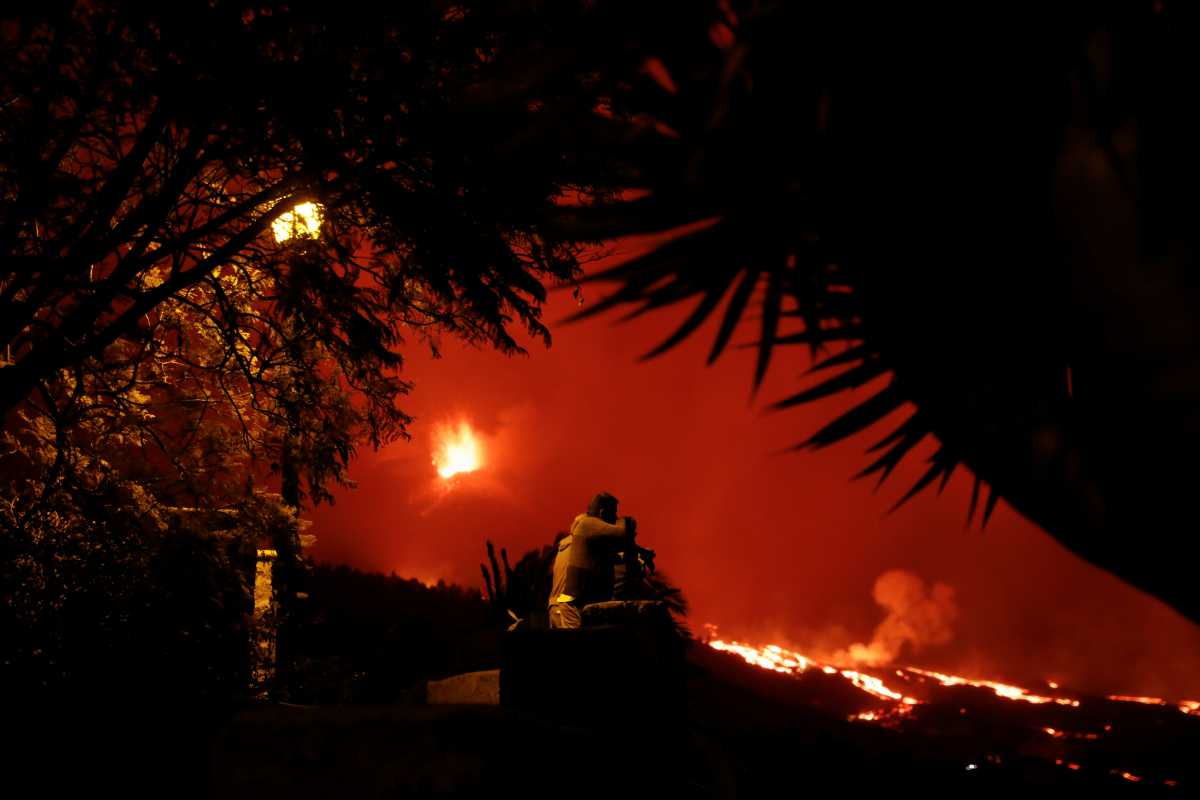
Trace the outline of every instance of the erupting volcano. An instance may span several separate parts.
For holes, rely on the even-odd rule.
[[[435,436],[436,445],[433,462],[441,478],[447,480],[461,473],[468,473],[478,470],[482,465],[482,448],[478,438],[468,423],[462,421],[456,426],[445,425],[437,429]]]

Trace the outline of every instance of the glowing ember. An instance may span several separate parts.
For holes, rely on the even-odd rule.
[[[437,446],[433,462],[440,476],[444,479],[448,479],[458,474],[471,472],[479,469],[482,464],[482,450],[475,434],[466,422],[460,422],[456,428],[446,426],[436,431]]]
[[[316,238],[323,220],[323,211],[320,205],[313,202],[305,202],[297,205],[290,211],[284,213],[272,222],[272,231],[276,242],[283,242],[293,238]]]
[[[895,727],[904,718],[912,713],[915,706],[901,703],[893,706],[864,711],[849,717],[849,721],[873,722],[888,727]]]
[[[1056,739],[1068,738],[1093,741],[1099,739],[1099,734],[1094,732],[1080,733],[1072,733],[1050,727],[1045,727],[1041,730]],[[1106,731],[1111,730],[1111,726],[1105,726]]]

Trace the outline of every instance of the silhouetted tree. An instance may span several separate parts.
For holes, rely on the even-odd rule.
[[[244,503],[270,471],[279,474],[281,499],[293,509],[330,498],[356,447],[405,437],[410,420],[397,403],[410,386],[399,376],[404,345],[436,346],[445,334],[514,354],[513,324],[548,342],[540,311],[547,283],[575,276],[577,244],[543,233],[541,220],[564,191],[586,189],[560,151],[528,133],[546,98],[514,84],[504,94],[486,92],[496,51],[520,46],[522,23],[538,4],[497,7],[421,2],[387,6],[353,0],[336,8],[283,2],[83,0],[6,6],[0,18],[0,417],[9,447],[0,463],[11,535],[36,539],[66,495],[121,484],[169,517],[171,506],[218,508]],[[286,611],[296,587],[299,546],[294,529],[275,536],[277,594]],[[287,627],[280,631],[280,660],[286,662]],[[108,501],[129,494],[100,492]]]
[[[540,313],[543,283],[575,276],[575,246],[545,234],[539,220],[572,180],[562,158],[529,133],[540,96],[519,88],[496,97],[479,89],[489,80],[493,50],[507,46],[504,30],[520,30],[521,4],[494,11],[427,1],[386,6],[354,0],[336,8],[289,3],[193,2],[155,4],[129,0],[6,6],[0,40],[0,408],[7,428],[54,448],[56,473],[99,455],[124,474],[139,476],[158,497],[214,506],[243,494],[246,475],[268,465],[284,469],[285,496],[327,499],[359,440],[379,444],[404,435],[409,419],[395,402],[409,387],[397,375],[404,343],[434,346],[444,333],[518,353],[512,323],[547,341]]]
[[[509,565],[506,549],[501,547],[502,572],[496,560],[494,547],[490,539],[486,544],[490,573],[487,565],[480,564],[484,579],[486,596],[492,607],[494,618],[508,624],[513,621],[513,617],[531,620],[534,625],[544,627],[547,623],[545,615],[551,587],[553,562],[557,551],[556,546],[550,545],[528,551],[518,561],[515,567]]]
[[[345,566],[317,565],[307,579],[309,597],[301,607],[302,624],[298,629],[294,650],[296,657],[290,678],[291,696],[301,702],[388,703],[407,698],[416,683],[464,672],[495,668],[498,663],[497,635],[502,628],[492,617],[487,603],[476,590],[443,583],[431,587],[399,576],[358,571]]]
[[[550,133],[530,135],[548,100],[543,84],[489,91],[496,52],[521,47],[537,4],[345,3],[333,7],[291,2],[85,0],[7,4],[0,13],[0,415],[5,449],[0,461],[1,523],[9,585],[19,586],[63,554],[93,553],[95,575],[112,563],[141,573],[131,584],[158,585],[137,553],[144,531],[172,530],[185,508],[246,510],[268,502],[260,488],[269,471],[279,474],[281,498],[294,517],[302,505],[328,500],[359,443],[378,445],[406,436],[410,419],[397,403],[410,386],[399,376],[403,346],[438,347],[439,337],[453,336],[509,354],[520,352],[512,326],[548,342],[540,310],[546,284],[575,277],[578,244],[545,232],[541,223],[565,192],[593,191]],[[299,551],[295,526],[273,526],[279,600],[290,607]],[[43,586],[69,606],[123,607],[120,596],[97,600],[84,579]],[[65,636],[126,636],[114,626],[58,626]],[[280,660],[287,673],[295,630],[289,624],[280,630]],[[47,611],[29,620],[55,627],[57,618]],[[252,549],[263,528],[240,537]],[[31,588],[31,609],[46,599]]]

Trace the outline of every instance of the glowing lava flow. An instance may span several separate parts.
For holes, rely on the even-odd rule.
[[[778,645],[758,646],[717,638],[715,626],[706,625],[705,643],[713,649],[735,655],[754,666],[796,677],[813,670],[842,678],[860,690],[884,702],[855,703],[856,711],[846,718],[853,723],[867,723],[897,730],[910,730],[914,732],[946,731],[947,705],[953,701],[963,725],[968,732],[980,723],[968,721],[980,709],[989,712],[980,715],[986,728],[993,703],[983,695],[973,698],[933,689],[932,682],[949,687],[965,686],[985,689],[1004,700],[1029,704],[1042,710],[1027,709],[1013,713],[1012,719],[1025,730],[1037,731],[1054,741],[1046,745],[1033,744],[1034,749],[1053,759],[1053,765],[1075,772],[1106,773],[1126,782],[1177,787],[1181,781],[1158,774],[1158,765],[1147,763],[1145,772],[1135,763],[1114,765],[1100,763],[1107,757],[1100,742],[1121,735],[1113,733],[1115,724],[1096,725],[1095,714],[1104,708],[1094,706],[1092,714],[1077,720],[1093,730],[1064,730],[1059,722],[1076,718],[1076,713],[1055,707],[1080,708],[1081,700],[1068,696],[1053,682],[1047,681],[1051,694],[1035,694],[1019,686],[986,680],[967,678],[913,667],[891,668],[888,673],[912,686],[922,699],[911,697],[888,685],[880,677],[820,662]],[[1156,697],[1109,695],[1108,700],[1177,709],[1185,714],[1200,716],[1200,700],[1181,700],[1172,702]],[[1003,756],[991,753],[986,758],[999,766]],[[974,760],[965,769],[978,769]],[[1095,761],[1083,761],[1081,754]],[[926,684],[922,691],[917,691],[920,684]]]
[[[1162,706],[1167,706],[1172,705],[1166,700],[1158,697],[1115,695],[1108,695],[1106,699],[1121,702],[1129,702],[1149,705]],[[1191,715],[1200,712],[1200,701],[1186,699],[1176,702],[1176,707],[1183,713]]]
[[[775,645],[757,647],[743,643],[715,638],[715,626],[708,626],[710,634],[707,644],[714,649],[738,655],[750,664],[785,674],[800,674],[811,668],[818,668],[826,674],[840,675],[861,690],[876,697],[897,704],[894,708],[867,711],[856,715],[855,719],[877,721],[905,714],[923,702],[887,687],[880,678],[864,673],[820,663],[797,652]],[[1001,698],[1038,705],[1051,703],[1071,707],[1080,707],[1080,700],[1068,697],[1039,695],[1017,686],[993,681],[966,678],[913,667],[893,670],[902,679],[909,680],[911,676],[934,679],[944,686],[969,686],[989,689]],[[1200,716],[1200,700],[1182,700],[1172,703],[1159,697],[1108,695],[1108,700],[1176,708],[1184,714]],[[1054,728],[1043,728],[1045,732],[1057,738],[1069,735]],[[1075,738],[1095,738],[1096,734],[1069,734]],[[1058,685],[1050,682],[1048,686],[1058,690]]]
[[[775,645],[755,647],[738,642],[710,639],[707,644],[715,650],[736,654],[752,665],[786,674],[801,674],[811,667],[819,666],[826,674],[840,674],[859,689],[876,697],[891,701],[897,701],[909,706],[919,704],[917,700],[890,689],[879,678],[852,670],[823,665],[800,654]]]
[[[878,677],[853,670],[822,664],[801,654],[776,645],[757,647],[743,643],[712,638],[707,644],[714,649],[738,655],[750,664],[785,674],[800,674],[812,667],[817,667],[827,674],[839,674],[859,689],[876,697],[910,707],[919,705],[921,701],[890,688]],[[944,686],[963,685],[989,689],[1002,698],[1034,704],[1054,703],[1074,707],[1081,705],[1079,700],[1063,697],[1051,697],[1033,694],[1020,687],[991,681],[964,678],[910,667],[894,672],[903,679],[909,674],[935,679]],[[878,720],[882,712],[866,712],[856,717],[865,720]],[[1135,698],[1142,702],[1153,702],[1157,698]]]
[[[436,431],[437,447],[433,461],[440,476],[444,479],[448,479],[458,474],[471,472],[479,469],[482,464],[482,450],[476,436],[466,422],[460,422],[456,429],[446,425]]]
[[[839,673],[858,688],[877,697],[900,702],[907,706],[917,705],[920,701],[889,689],[881,680],[876,677],[850,670],[843,669]]]
[[[968,679],[910,667],[907,671],[921,675],[934,678],[945,686],[966,685],[983,688],[989,688],[998,696],[1012,700],[1018,700],[1034,704],[1054,703],[1076,707],[1081,703],[1077,700],[1066,698],[1056,698],[1031,694],[1023,688],[991,681]]]
[[[709,646],[719,651],[734,653],[753,665],[787,674],[802,673],[815,663],[798,653],[794,653],[776,645],[771,645],[761,648],[757,648],[736,642],[728,642],[718,639],[708,641]]]

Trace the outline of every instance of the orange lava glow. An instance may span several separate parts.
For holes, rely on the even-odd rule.
[[[751,664],[785,674],[801,673],[816,663],[803,656],[775,645],[758,648],[736,642],[731,642],[715,639],[708,642],[709,646],[719,651],[735,653]]]
[[[886,726],[912,713],[914,705],[908,704],[899,704],[889,708],[873,709],[858,713],[850,717],[851,721],[877,722]]]
[[[868,693],[881,698],[900,702],[909,706],[919,704],[918,700],[894,691],[885,686],[881,680],[875,677],[851,670],[841,670],[841,675],[851,682],[856,687]]]
[[[1164,699],[1156,697],[1142,696],[1108,695],[1107,699],[1120,702],[1128,702],[1159,706],[1168,706],[1172,704]],[[1191,715],[1200,713],[1200,701],[1184,699],[1174,704],[1183,713]]]
[[[804,673],[807,669],[815,668],[828,675],[840,675],[853,685],[872,696],[898,704],[899,709],[908,709],[920,704],[920,700],[887,686],[878,676],[826,664],[777,644],[759,646],[717,638],[715,626],[707,626],[709,633],[708,644],[711,648],[742,657],[746,663],[790,675]],[[991,680],[979,680],[913,667],[892,670],[895,675],[904,680],[932,678],[944,686],[975,686],[989,689],[999,697],[1033,704],[1052,703],[1078,708],[1080,700],[1068,697],[1047,697],[1042,694],[1034,694],[1020,687]],[[871,722],[895,717],[905,712],[897,709],[865,711],[851,718]],[[1045,732],[1053,736],[1068,735],[1051,728],[1045,728]],[[1098,734],[1069,734],[1076,738],[1093,738]],[[1200,710],[1200,703],[1195,703],[1195,710]],[[1138,698],[1147,701],[1155,698]],[[1192,703],[1191,699],[1182,703]]]
[[[893,728],[901,726],[922,707],[933,701],[914,698],[885,684],[883,679],[877,676],[820,662],[802,654],[778,645],[757,646],[718,638],[715,625],[706,625],[706,644],[716,650],[736,655],[752,665],[789,675],[798,675],[810,670],[841,677],[858,689],[884,702],[849,716],[849,721],[868,723]],[[1054,704],[1075,708],[1081,705],[1081,701],[1065,694],[1054,681],[1045,684],[1055,692],[1054,696],[1035,694],[1019,686],[992,681],[967,678],[913,667],[889,668],[887,675],[908,683],[918,685],[932,679],[944,686],[969,686],[987,689],[1005,700],[1039,705]],[[1054,747],[1078,747],[1077,742],[1097,741],[1114,730],[1112,724],[1104,724],[1103,732],[1066,730],[1047,726],[1036,729],[1061,743]],[[1108,695],[1108,700],[1175,708],[1186,714],[1200,714],[1200,700],[1169,701],[1155,697]],[[1122,769],[1108,769],[1110,774],[1133,784],[1148,780],[1143,776]],[[1084,769],[1079,763],[1059,757],[1053,760],[1054,764],[1072,771]],[[1177,780],[1161,779],[1162,786],[1178,786]],[[999,757],[988,756],[988,760],[999,764]],[[959,715],[967,715],[968,709],[959,707]],[[977,769],[977,764],[967,764],[967,770]],[[1149,783],[1157,783],[1160,779],[1150,778]]]
[[[878,698],[899,702],[908,706],[917,705],[919,701],[888,688],[878,677],[848,669],[842,669],[829,665],[821,664],[805,656],[777,645],[757,647],[742,643],[711,638],[707,644],[714,649],[738,655],[750,664],[785,674],[799,674],[812,667],[817,667],[827,674],[839,674],[859,689]]]
[[[1132,702],[1153,705],[1167,705],[1167,701],[1161,698],[1153,697],[1114,695],[1108,695],[1107,699],[1115,701],[1126,702]]]
[[[457,474],[473,472],[482,466],[482,448],[477,436],[466,422],[461,422],[456,426],[443,426],[435,431],[436,446],[433,461],[439,475],[444,479],[449,479]]]
[[[966,685],[991,689],[997,695],[1004,698],[1038,704],[1053,702],[1062,705],[1078,706],[1080,701],[1069,698],[1056,698],[1032,694],[1020,687],[991,681],[969,679],[916,668],[909,668],[910,672],[934,678],[945,686]]]

